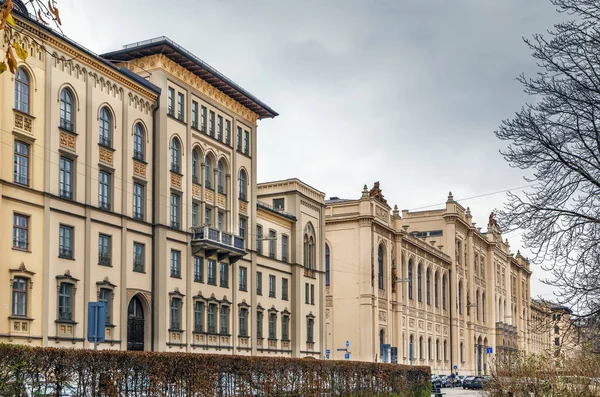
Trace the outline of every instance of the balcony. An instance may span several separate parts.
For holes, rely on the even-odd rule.
[[[196,254],[200,251],[205,251],[204,255],[206,258],[217,254],[219,262],[229,257],[229,263],[233,264],[239,259],[246,255],[245,243],[244,238],[216,229],[206,226],[201,227],[195,227],[190,229],[192,236],[191,244],[192,246],[192,254]]]

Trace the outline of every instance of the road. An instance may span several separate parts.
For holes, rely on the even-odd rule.
[[[484,395],[486,394],[481,391],[477,390],[464,390],[461,388],[456,387],[458,388],[443,388],[441,392],[446,394],[442,397],[481,397],[486,396]]]

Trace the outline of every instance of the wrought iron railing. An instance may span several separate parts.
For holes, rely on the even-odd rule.
[[[193,227],[189,230],[192,234],[192,241],[203,240],[207,240],[211,241],[235,248],[241,250],[245,250],[244,238],[234,235],[230,233],[207,226],[201,227]]]

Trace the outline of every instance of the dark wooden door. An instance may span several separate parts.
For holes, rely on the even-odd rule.
[[[128,323],[127,350],[142,351],[144,350],[144,331],[145,325],[143,309],[138,297],[133,297],[128,308]]]

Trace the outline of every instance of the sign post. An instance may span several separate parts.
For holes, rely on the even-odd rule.
[[[331,351],[332,350],[328,349],[326,351],[326,359],[329,360],[330,358]]]
[[[88,341],[94,343],[94,350],[97,350],[98,343],[105,341],[105,330],[106,310],[104,302],[88,302]]]

